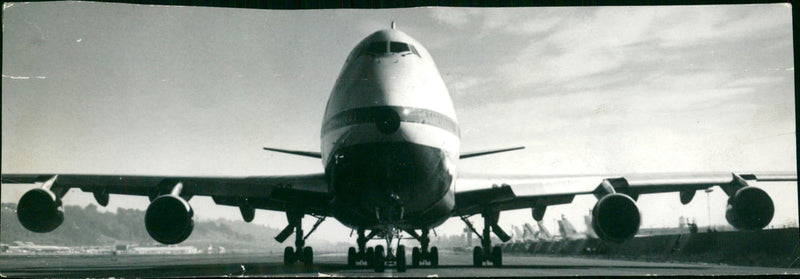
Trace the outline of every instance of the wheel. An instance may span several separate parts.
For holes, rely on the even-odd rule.
[[[500,246],[496,246],[492,249],[492,253],[491,258],[494,266],[497,267],[501,267],[502,265],[502,251]]]
[[[355,267],[356,263],[356,248],[354,247],[350,247],[348,250],[348,257],[347,261],[348,263],[348,267]]]
[[[414,247],[412,250],[411,257],[412,255],[412,267],[418,267],[420,263],[421,254],[420,252],[420,248],[418,247]]]
[[[383,272],[385,269],[385,257],[384,250],[383,246],[379,245],[375,247],[374,256],[374,268],[375,272]]]
[[[397,271],[400,272],[405,272],[407,267],[406,264],[406,254],[404,245],[398,245],[396,253],[396,261]]]
[[[373,246],[366,249],[366,256],[365,260],[367,264],[367,267],[373,267],[375,262],[374,259],[375,258],[374,255],[375,255]]]
[[[430,260],[431,267],[438,267],[438,248],[434,246],[434,247],[431,248],[430,255],[429,254]]]
[[[304,264],[308,266],[313,265],[313,251],[312,247],[305,247],[303,250],[302,256],[302,260]]]
[[[483,260],[483,249],[479,246],[475,246],[473,252],[473,264],[475,267],[479,267],[482,266]]]
[[[284,264],[286,265],[290,265],[294,263],[295,262],[294,249],[291,247],[286,247],[284,250]]]

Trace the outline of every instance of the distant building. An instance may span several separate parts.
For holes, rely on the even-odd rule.
[[[190,246],[163,246],[161,247],[137,247],[130,249],[131,253],[140,254],[196,254],[201,252],[197,248]]]
[[[223,254],[225,253],[225,249],[223,246],[219,246],[215,247],[213,245],[209,245],[205,252],[208,254]]]

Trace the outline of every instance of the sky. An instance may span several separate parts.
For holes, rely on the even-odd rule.
[[[431,53],[450,92],[461,128],[462,152],[522,145],[524,150],[459,161],[458,168],[462,172],[500,174],[598,174],[728,171],[796,171],[796,147],[791,8],[786,4],[708,6],[501,8],[424,8],[369,10],[310,10],[282,11],[72,2],[6,3],[3,8],[2,128],[2,173],[60,173],[230,176],[316,173],[324,170],[319,160],[263,151],[261,146],[318,151],[321,121],[327,97],[348,53],[361,39],[395,21],[398,29],[417,39]],[[718,188],[705,197],[699,193],[689,205],[681,206],[677,193],[640,196],[644,227],[676,227],[680,215],[696,219],[699,226],[724,224],[726,195]],[[775,226],[797,220],[797,183],[760,183],[776,203]],[[548,208],[544,224],[557,232],[555,219],[565,215],[581,231],[584,217],[596,202],[593,196],[578,196],[572,204]],[[190,201],[199,219],[241,218],[237,208],[214,205],[210,198],[196,197]],[[330,219],[316,233],[332,240],[354,242],[347,228]],[[112,196],[108,208],[147,208],[148,198]],[[499,225],[507,227],[533,221],[528,210],[502,212]],[[283,213],[259,210],[255,222],[281,228],[287,224]],[[2,185],[2,202],[15,202],[32,185]],[[91,195],[74,190],[64,198],[65,205],[94,203]],[[465,225],[454,217],[436,230],[441,234],[459,234]],[[310,228],[313,218],[307,218],[303,227]]]

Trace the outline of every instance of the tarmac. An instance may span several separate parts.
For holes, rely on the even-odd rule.
[[[20,256],[0,255],[0,277],[60,277],[64,278],[111,277],[251,277],[273,276],[334,277],[340,276],[355,277],[477,277],[556,276],[599,276],[656,275],[800,275],[800,268],[775,268],[694,263],[649,262],[601,259],[589,257],[557,256],[535,256],[504,253],[504,266],[499,268],[491,267],[472,267],[471,254],[440,251],[440,266],[436,268],[428,267],[410,268],[402,273],[388,267],[385,272],[377,273],[363,266],[349,268],[346,264],[346,255],[342,253],[316,255],[312,266],[297,264],[287,266],[283,264],[281,255],[257,254],[177,255],[62,255],[54,256],[34,255]]]

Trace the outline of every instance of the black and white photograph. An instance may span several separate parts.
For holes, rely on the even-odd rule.
[[[97,278],[320,276],[325,277],[498,277],[674,275],[800,275],[795,84],[791,3],[718,5],[512,7],[455,7],[433,6],[375,9],[261,9],[62,1],[64,2],[3,2],[2,117],[0,277]]]

